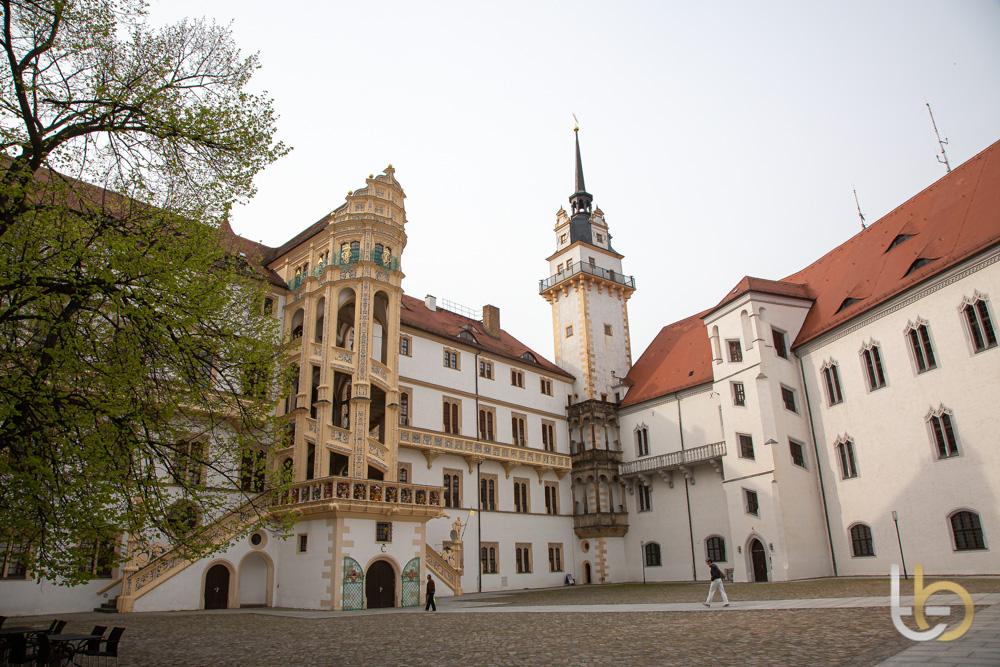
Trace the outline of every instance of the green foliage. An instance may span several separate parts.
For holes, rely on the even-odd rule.
[[[239,256],[218,223],[233,202],[253,196],[253,176],[288,149],[273,140],[275,117],[270,99],[246,91],[257,58],[241,56],[227,28],[193,20],[156,30],[144,24],[144,5],[127,0],[1,1],[5,58],[0,73],[0,147],[6,159],[0,172],[0,526],[14,540],[30,544],[30,572],[71,583],[87,578],[81,563],[94,558],[94,546],[125,530],[134,544],[155,538],[160,528],[190,551],[203,553],[216,546],[199,542],[200,531],[168,530],[178,525],[177,498],[184,498],[203,520],[246,500],[222,489],[239,488],[244,450],[268,451],[276,439],[271,388],[282,378],[277,321],[260,310],[267,285],[249,264],[256,258]]]

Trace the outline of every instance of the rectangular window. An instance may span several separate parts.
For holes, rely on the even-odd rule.
[[[481,359],[479,363],[479,376],[485,379],[494,379],[494,365],[492,361]]]
[[[572,325],[568,325],[565,329],[565,335],[567,338],[573,336],[573,327]]]
[[[759,516],[759,509],[758,496],[756,492],[748,489],[744,489],[745,509],[746,513],[757,516]]]
[[[530,513],[529,498],[529,485],[528,480],[515,478],[513,487],[514,489],[514,499],[515,511],[519,513]]]
[[[445,469],[443,475],[443,483],[445,507],[452,508],[461,508],[461,484],[462,474],[460,470]]]
[[[26,564],[28,548],[27,545],[8,542],[0,542],[0,578],[5,579],[27,579],[27,569]]]
[[[951,414],[947,412],[942,412],[941,414],[932,416],[929,421],[937,452],[939,458],[948,458],[958,455],[959,452]]]
[[[487,511],[496,511],[497,505],[497,485],[498,481],[496,475],[484,475],[480,475],[480,509]]]
[[[965,305],[963,309],[968,326],[974,349],[978,353],[997,346],[997,339],[990,315],[987,302],[984,298],[979,298],[975,302]]]
[[[495,409],[490,407],[481,407],[479,411],[479,439],[489,441],[495,441]]]
[[[401,334],[399,341],[399,354],[407,357],[411,356],[412,343],[412,339],[409,335],[405,335]]]
[[[548,551],[550,572],[563,572],[563,545],[560,543],[548,543]]]
[[[512,414],[511,420],[512,430],[512,442],[515,446],[519,446],[523,447],[527,446],[526,433],[526,418],[524,415]]]
[[[886,382],[879,348],[876,344],[863,350],[862,355],[869,392],[885,387]]]
[[[545,482],[544,487],[546,513],[550,515],[558,515],[558,484],[553,482]]]
[[[643,484],[641,484],[637,487],[638,497],[639,512],[646,512],[651,511],[651,487]]]
[[[458,399],[448,398],[443,398],[443,432],[451,434],[461,434],[461,403]]]
[[[399,426],[409,426],[410,422],[410,410],[411,400],[409,391],[400,391],[399,398]]]
[[[560,244],[565,244],[567,240],[567,235],[565,234],[561,234],[559,240]]]
[[[315,478],[315,466],[316,448],[314,443],[307,443],[307,453],[306,464],[305,479],[310,480]]]
[[[316,419],[318,414],[318,399],[320,380],[320,367],[313,365],[311,368],[311,382],[310,405],[310,416],[312,419]]]
[[[908,336],[917,372],[920,373],[936,368],[936,361],[929,335],[927,324],[922,324],[908,330]]]
[[[375,541],[378,542],[387,543],[392,541],[392,522],[376,522],[376,534]]]
[[[595,238],[597,243],[602,243],[604,242],[604,238],[602,234],[600,233],[595,233]]]
[[[511,369],[511,385],[516,387],[523,388],[524,386],[524,375],[522,371],[515,369]]]
[[[730,339],[726,341],[729,355],[729,361],[734,363],[743,362],[743,357],[740,339]]]
[[[400,463],[398,469],[398,481],[402,483],[409,483],[412,478],[412,463]]]
[[[546,421],[542,421],[541,425],[542,437],[542,443],[544,451],[554,452],[556,448],[554,429],[554,422]]]
[[[206,463],[208,448],[206,443],[189,441],[176,444],[173,455],[173,466],[172,475],[176,483],[191,486],[200,486],[204,481],[204,467]]]
[[[542,377],[544,378],[540,378],[540,390],[543,395],[553,396],[553,383],[551,379],[546,378]]]
[[[786,359],[788,358],[788,353],[785,332],[772,327],[772,337],[775,353],[780,357]]]
[[[516,571],[521,574],[532,572],[531,561],[531,545],[524,543],[515,544]]]
[[[781,388],[781,393],[782,399],[785,409],[797,413],[796,399],[794,390],[782,385]]]
[[[443,352],[443,366],[447,368],[458,370],[459,366],[460,353],[453,349],[445,348]]]
[[[789,438],[789,447],[792,463],[806,469],[805,449],[803,444]]]
[[[607,336],[612,336],[613,332],[612,325],[608,323],[604,324],[604,335]]]
[[[594,257],[588,257],[588,262],[591,267],[595,267],[596,265],[596,261]]]
[[[742,458],[751,459],[755,459],[754,447],[753,443],[752,436],[747,434],[737,434],[739,449],[739,456]]]
[[[839,377],[839,369],[837,365],[832,363],[826,367],[822,371],[826,388],[828,401],[830,406],[838,404],[843,401],[843,397],[841,385]]]
[[[557,266],[557,273],[562,273],[564,269],[564,265],[563,263],[559,263]]]
[[[745,406],[746,404],[745,390],[742,382],[731,382],[733,404],[736,406]]]
[[[308,544],[308,534],[298,534],[298,544],[297,549],[298,553],[303,553],[307,552]]]
[[[642,457],[649,455],[649,447],[648,430],[646,426],[642,426],[635,430],[636,438],[637,456]]]
[[[497,574],[499,569],[497,556],[499,547],[497,543],[482,543],[480,550],[481,570],[482,574]]]
[[[836,446],[840,462],[843,479],[857,478],[858,474],[854,449],[852,440],[847,440],[840,443]]]

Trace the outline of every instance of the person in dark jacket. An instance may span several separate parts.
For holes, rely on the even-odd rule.
[[[723,583],[724,577],[723,573],[711,559],[706,559],[706,563],[710,569],[711,580],[709,592],[707,600],[703,603],[706,607],[710,607],[713,599],[717,591],[721,594],[721,597],[724,607],[729,607],[730,605]]]
[[[435,595],[435,583],[430,574],[427,575],[426,592],[426,600],[425,611],[431,610],[436,612],[436,605],[434,597]]]

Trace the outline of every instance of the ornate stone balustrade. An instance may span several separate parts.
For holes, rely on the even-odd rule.
[[[372,376],[380,380],[384,383],[388,383],[389,370],[387,366],[374,359],[370,359],[370,367]]]
[[[432,548],[430,544],[425,544],[426,565],[428,569],[436,575],[458,596],[462,594],[461,577],[462,573],[441,554]]]
[[[628,514],[623,512],[602,512],[574,516],[574,526],[579,536],[592,537],[601,535],[608,536],[615,534],[623,535],[628,527]],[[581,535],[582,531],[587,534]]]
[[[560,478],[571,469],[571,461],[569,456],[535,449],[500,444],[465,438],[459,436],[409,428],[399,428],[399,444],[420,450],[428,460],[428,466],[435,455],[450,453],[465,457],[471,470],[476,461],[493,460],[503,464],[508,473],[513,466],[519,465],[534,466],[540,476],[547,470],[553,470]]]
[[[382,463],[386,463],[388,454],[388,449],[384,444],[380,443],[377,439],[369,437],[368,440],[368,453]]]
[[[332,351],[331,360],[335,366],[346,369],[353,369],[354,359],[354,352],[340,347],[334,347]]]
[[[273,503],[276,511],[295,510],[308,514],[336,511],[374,513],[384,515],[394,513],[435,517],[443,514],[443,496],[441,487],[342,477],[326,477],[295,483]]]
[[[674,470],[682,470],[689,466],[700,463],[710,463],[717,467],[719,461],[726,453],[726,442],[722,441],[697,447],[644,458],[620,464],[619,469],[619,474],[624,477],[629,476],[648,475],[654,473],[668,472]]]
[[[319,426],[316,419],[309,418],[305,418],[306,426],[306,432],[314,435],[319,433]]]
[[[348,430],[335,426],[330,426],[329,429],[330,435],[329,440],[333,442],[346,447],[350,447],[350,433]]]

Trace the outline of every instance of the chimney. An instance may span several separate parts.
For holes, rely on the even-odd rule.
[[[498,307],[491,305],[485,305],[482,310],[483,324],[485,331],[491,336],[495,338],[500,338],[500,312]]]
[[[425,296],[425,304],[426,308],[432,311],[437,311],[436,301],[436,297],[429,294]]]

